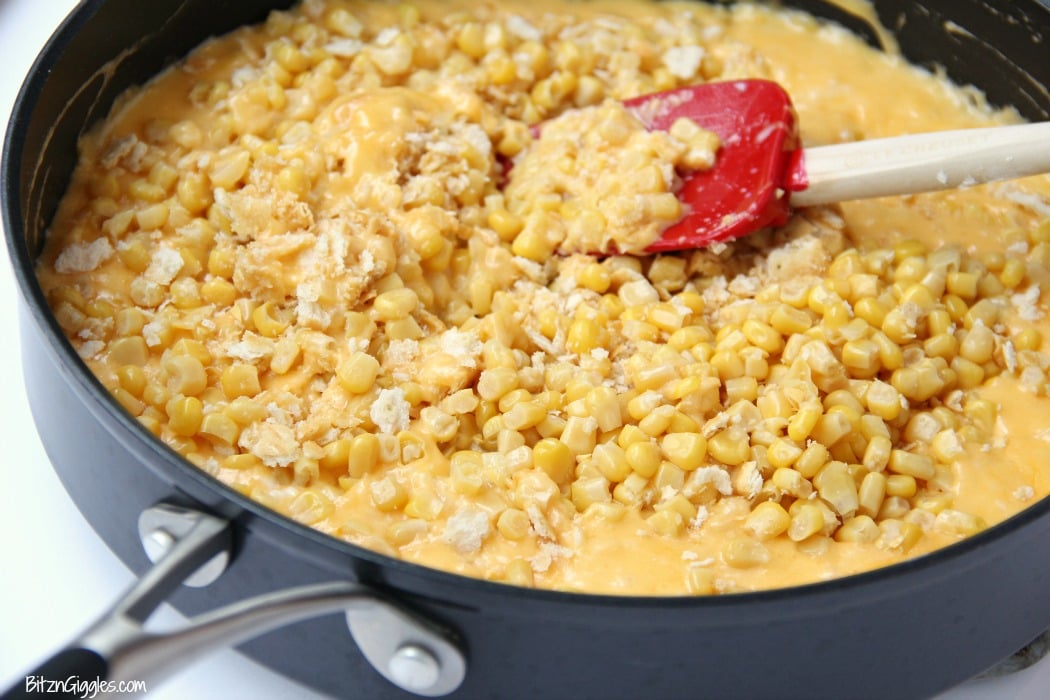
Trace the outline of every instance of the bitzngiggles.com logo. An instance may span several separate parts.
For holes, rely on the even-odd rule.
[[[25,693],[30,694],[61,694],[68,697],[74,696],[88,700],[102,694],[143,694],[147,691],[145,681],[139,680],[116,681],[97,678],[91,679],[84,679],[75,675],[62,679],[54,679],[36,675],[30,675],[25,677]]]

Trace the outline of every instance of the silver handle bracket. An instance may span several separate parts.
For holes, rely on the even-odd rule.
[[[226,528],[228,524],[224,521],[197,510],[165,502],[161,502],[142,511],[138,520],[138,532],[142,546],[151,562],[155,564],[170,553],[177,543],[192,535],[205,519],[215,521],[215,527]],[[183,581],[184,585],[197,588],[208,586],[219,578],[226,569],[231,559],[232,544],[228,537],[224,547]]]
[[[427,697],[436,697],[449,694],[460,686],[466,676],[466,660],[457,639],[448,631],[384,599],[375,599],[372,605],[347,608],[346,617],[350,633],[365,657],[373,667],[390,682],[407,691]]]

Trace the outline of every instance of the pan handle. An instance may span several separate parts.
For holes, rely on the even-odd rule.
[[[2,700],[36,697],[42,692],[58,693],[58,697],[138,693],[215,649],[232,646],[285,625],[333,612],[345,612],[351,635],[370,664],[388,680],[403,689],[428,698],[452,693],[465,678],[466,662],[454,633],[418,615],[376,590],[362,584],[337,582],[302,586],[250,598],[189,619],[184,627],[162,632],[148,632],[143,627],[152,613],[179,584],[202,586],[214,581],[225,569],[232,548],[229,522],[196,510],[163,503],[146,510],[140,519],[140,534],[155,563],[104,615],[68,646],[38,666],[0,696]]]
[[[71,700],[84,697],[83,689],[78,685],[80,679],[99,679],[104,681],[108,676],[108,665],[105,659],[95,651],[80,647],[69,647],[56,653],[26,675],[23,683],[17,684],[8,689],[2,696],[3,700],[27,700],[40,697],[41,693],[48,693],[48,697],[64,700]]]

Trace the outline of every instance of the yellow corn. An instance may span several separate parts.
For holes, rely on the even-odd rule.
[[[192,355],[172,355],[165,358],[161,364],[168,377],[168,389],[174,393],[183,394],[190,396],[199,396],[207,386],[207,375],[202,362]]]
[[[859,488],[858,501],[859,510],[864,516],[875,517],[879,512],[887,492],[887,478],[879,472],[870,472],[864,476]]]
[[[867,339],[859,339],[847,342],[842,349],[842,361],[845,366],[864,373],[870,373],[876,371],[879,366],[879,347],[874,341]]]
[[[678,512],[672,509],[667,509],[655,513],[646,519],[647,523],[659,534],[670,537],[675,537],[679,536],[684,532],[685,526],[685,521],[682,515]]]
[[[722,546],[722,558],[725,563],[734,568],[751,568],[767,564],[771,558],[767,548],[760,543],[749,540],[735,539]]]
[[[687,569],[686,578],[686,586],[688,591],[694,595],[710,595],[716,592],[715,579],[715,574],[711,569],[707,569],[695,566],[692,566]]]
[[[166,409],[168,414],[170,428],[177,436],[191,437],[197,433],[203,420],[203,405],[198,398],[190,396],[177,396],[169,402]]]
[[[544,438],[537,442],[533,448],[533,460],[535,465],[541,469],[556,483],[560,485],[568,483],[571,478],[576,462],[575,456],[567,445],[559,439],[553,438]]]
[[[200,434],[218,444],[230,446],[235,444],[240,434],[240,428],[237,423],[223,413],[214,412],[203,415],[199,430]]]
[[[1018,333],[1012,340],[1015,347],[1018,351],[1038,351],[1042,345],[1042,335],[1039,330],[1032,328],[1027,328]]]
[[[836,461],[831,462],[814,477],[813,483],[817,488],[819,494],[826,502],[830,504],[839,515],[845,517],[850,517],[857,511],[859,504],[857,486],[845,463]]]
[[[935,521],[935,527],[939,530],[955,535],[971,536],[987,528],[987,523],[980,517],[962,511],[951,509],[944,509],[937,514]]]
[[[380,462],[381,454],[380,442],[377,436],[369,433],[361,433],[350,440],[347,450],[347,473],[352,477],[358,478],[374,470]]]
[[[922,530],[918,525],[894,518],[886,518],[879,523],[880,534],[877,543],[884,548],[897,550],[905,552],[912,548],[922,536]]]
[[[655,474],[661,463],[661,449],[655,443],[648,441],[647,437],[643,440],[632,442],[625,448],[625,456],[628,463],[635,472],[641,476],[647,478],[651,477]]]
[[[788,436],[796,442],[801,442],[806,440],[810,435],[822,417],[823,411],[819,404],[807,403],[799,408],[798,412],[791,418],[788,424]]]
[[[772,355],[780,352],[784,345],[783,337],[772,327],[764,323],[753,319],[746,320],[742,327],[742,332],[752,344]]]
[[[497,529],[503,537],[515,541],[523,539],[527,536],[531,528],[530,520],[524,511],[514,508],[508,508],[501,513],[497,519],[496,524]]]
[[[391,289],[380,294],[374,299],[372,308],[376,318],[385,322],[403,320],[416,310],[419,304],[419,298],[415,291],[409,288],[403,287],[398,289]]]
[[[891,472],[914,477],[918,479],[928,479],[933,477],[935,473],[933,461],[929,457],[894,448],[891,453],[888,465]]]
[[[507,582],[514,585],[525,587],[534,587],[534,578],[532,566],[525,559],[517,558],[508,563],[504,575]]]
[[[319,460],[319,464],[320,468],[333,473],[342,474],[347,472],[351,443],[351,439],[341,438],[327,443],[323,447],[323,453]]]
[[[834,539],[839,542],[870,543],[875,542],[879,537],[881,532],[878,526],[872,518],[865,514],[856,516],[845,521],[835,532]]]
[[[771,466],[775,468],[785,468],[793,466],[796,461],[802,454],[803,450],[792,442],[782,438],[777,438],[768,448],[766,454],[768,460]]]
[[[428,488],[413,489],[410,497],[404,506],[403,511],[405,515],[427,521],[433,521],[439,517],[444,507],[444,502],[434,491]]]
[[[824,445],[830,447],[849,434],[854,429],[849,417],[840,412],[831,412],[820,417],[811,434],[811,438]]]
[[[758,539],[763,540],[774,538],[786,532],[791,522],[791,518],[787,511],[779,504],[768,500],[756,506],[746,520],[744,527]]]
[[[145,371],[142,367],[135,365],[126,365],[119,368],[116,373],[120,386],[135,397],[142,397],[148,381],[147,375]]]
[[[739,465],[748,460],[751,456],[749,440],[746,433],[732,429],[719,432],[707,441],[707,452],[717,461],[723,464],[734,466]]]
[[[991,330],[982,323],[973,326],[966,334],[959,346],[959,354],[963,358],[979,365],[988,362],[992,357],[995,346],[995,337]]]
[[[913,476],[892,474],[886,477],[886,483],[885,488],[887,497],[912,498],[917,492],[917,482]]]
[[[408,500],[408,492],[402,484],[392,477],[388,476],[373,482],[369,489],[371,499],[376,508],[384,512],[400,511]]]
[[[589,506],[596,504],[607,503],[611,501],[610,482],[603,477],[580,478],[572,482],[570,489],[570,497],[579,512],[585,511]]]
[[[230,417],[242,426],[261,419],[265,417],[267,413],[265,407],[245,396],[241,396],[231,400],[225,412]]]
[[[825,527],[825,517],[823,511],[816,505],[806,503],[799,508],[797,513],[792,517],[787,531],[790,539],[796,542],[800,542],[820,532]]]
[[[357,351],[339,365],[336,375],[340,385],[347,391],[353,394],[360,394],[370,390],[374,386],[376,378],[379,372],[379,363],[375,358],[365,352]]]
[[[794,497],[803,499],[809,497],[813,490],[812,484],[796,470],[788,468],[778,468],[773,473],[771,480],[774,486],[785,493]]]
[[[707,452],[708,444],[704,437],[698,433],[669,433],[662,438],[660,449],[665,459],[686,471],[692,471],[702,465]],[[640,446],[648,443],[640,443],[639,449],[645,449]]]
[[[480,398],[490,401],[497,401],[512,390],[518,388],[519,376],[516,370],[509,367],[497,367],[484,370],[481,374],[477,384],[477,390]]]
[[[592,389],[585,398],[585,402],[591,416],[595,418],[601,431],[606,432],[612,431],[622,426],[623,422],[619,400],[613,388],[603,386]]]
[[[145,341],[141,336],[132,336],[119,338],[110,342],[108,348],[108,360],[117,365],[124,365],[143,366],[147,363],[150,353]]]
[[[273,338],[281,334],[288,326],[288,322],[280,319],[275,316],[275,312],[274,305],[270,302],[266,302],[255,309],[252,313],[252,321],[259,333],[265,337]]]
[[[257,367],[250,365],[237,363],[230,366],[223,371],[220,378],[220,384],[225,395],[232,400],[238,397],[252,397],[261,391]]]
[[[804,310],[795,308],[787,304],[779,304],[770,316],[769,324],[774,330],[783,335],[802,333],[809,329],[813,324],[813,318]]]
[[[597,445],[592,452],[593,460],[599,471],[609,482],[616,483],[624,481],[632,472],[631,467],[622,448],[614,442]]]
[[[875,472],[880,472],[885,469],[889,463],[892,452],[892,442],[886,437],[878,434],[870,439],[863,455],[862,462],[863,466],[870,471]]]
[[[811,478],[817,474],[824,466],[828,462],[829,454],[828,448],[822,444],[817,442],[811,442],[796,461],[794,465],[794,469],[807,478]]]

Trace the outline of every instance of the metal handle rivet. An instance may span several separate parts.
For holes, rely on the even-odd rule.
[[[391,657],[388,664],[388,669],[392,680],[404,689],[412,691],[424,691],[434,686],[439,680],[441,673],[440,661],[428,650],[416,644],[405,644],[398,648]]]
[[[199,511],[166,503],[159,503],[144,510],[140,515],[138,523],[138,532],[141,543],[149,560],[155,564],[167,557],[179,544],[184,538],[188,537],[206,516]],[[192,574],[183,581],[187,587],[204,587],[214,582],[225,570],[230,558],[230,549],[227,545],[224,549],[203,564]]]
[[[174,546],[176,541],[172,534],[163,529],[158,528],[149,532],[141,538],[141,543],[150,561],[155,563],[168,553]]]

